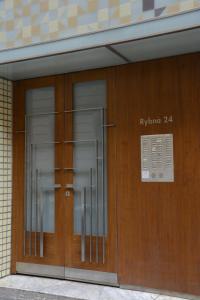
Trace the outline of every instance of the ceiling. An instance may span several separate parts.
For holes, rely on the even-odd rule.
[[[0,77],[6,78],[12,80],[16,80],[56,74],[60,74],[92,69],[118,65],[125,64],[131,62],[141,61],[177,55],[187,53],[197,52],[200,51],[200,28],[196,28],[190,30],[157,36],[116,44],[109,45],[91,49],[67,53],[32,59],[3,64],[0,65]]]

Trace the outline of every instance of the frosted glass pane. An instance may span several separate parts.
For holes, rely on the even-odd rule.
[[[48,88],[35,89],[29,90],[26,95],[26,116],[27,114],[26,123],[27,130],[26,139],[26,174],[27,208],[27,229],[33,231],[40,231],[41,226],[41,222],[43,222],[43,232],[54,232],[55,228],[55,208],[54,177],[54,166],[55,148],[54,144],[55,138],[55,118],[54,114],[47,114],[51,112],[55,111],[54,87],[46,87]]]
[[[92,223],[92,235],[100,235],[105,234],[105,228],[107,228],[107,214],[106,205],[103,211],[103,207],[107,200],[106,189],[106,170],[104,173],[104,187],[105,191],[103,200],[102,187],[103,174],[102,163],[103,165],[102,156],[103,140],[102,131],[102,122],[103,110],[106,116],[106,81],[92,81],[90,82],[79,83],[74,85],[74,89],[73,108],[77,110],[85,109],[87,110],[75,112],[73,115],[73,139],[78,142],[74,143],[73,161],[73,165],[75,169],[74,178],[74,230],[74,234],[81,234],[83,229],[82,226],[83,202],[84,188],[86,195],[86,212],[85,220],[86,234],[91,234],[91,221]],[[104,129],[104,146],[106,150],[106,133]],[[106,154],[104,160],[104,168],[106,165]],[[92,171],[92,189],[91,186],[91,169]]]

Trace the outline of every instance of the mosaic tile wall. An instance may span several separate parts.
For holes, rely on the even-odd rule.
[[[163,17],[191,10],[200,8],[200,0],[0,0],[0,50],[8,48],[19,47],[31,44],[54,40],[87,33],[144,21],[150,19]]]
[[[6,80],[0,79],[0,277],[7,276],[10,272],[11,248],[11,210],[12,188],[12,85],[10,81]]]

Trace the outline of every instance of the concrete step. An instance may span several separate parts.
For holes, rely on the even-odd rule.
[[[77,300],[77,299],[78,298],[74,298],[63,296],[54,295],[38,292],[36,292],[21,290],[9,288],[0,287],[0,300]],[[78,300],[80,300],[80,298],[78,299]]]

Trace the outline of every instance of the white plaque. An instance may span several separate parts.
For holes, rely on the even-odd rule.
[[[141,180],[144,182],[174,182],[174,169],[173,146],[173,134],[159,134],[157,135],[145,135],[141,136]]]

